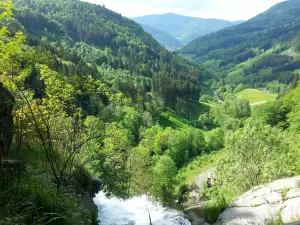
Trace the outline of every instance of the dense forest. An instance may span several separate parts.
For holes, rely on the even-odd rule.
[[[223,29],[223,30],[210,34],[195,40],[184,47],[180,52],[193,60],[206,66],[216,73],[220,79],[224,78],[227,84],[237,84],[242,83],[250,87],[263,88],[271,86],[271,92],[274,88],[278,90],[282,89],[297,77],[300,68],[299,53],[299,30],[300,2],[297,0],[290,0],[277,4],[265,12],[239,25]],[[279,82],[275,88],[273,81]]]
[[[198,101],[200,90],[200,81],[206,79],[207,76],[204,70],[175,55],[171,54],[162,47],[148,34],[137,24],[132,21],[101,6],[93,5],[79,1],[22,1],[15,0],[15,17],[28,33],[29,37],[29,45],[43,45],[58,49],[62,53],[55,58],[59,58],[62,64],[62,70],[66,70],[65,64],[69,62],[75,62],[77,71],[83,71],[88,69],[84,64],[88,64],[93,73],[93,76],[100,76],[103,81],[118,90],[123,91],[127,97],[137,96],[140,100],[147,98],[146,93],[153,92],[157,97],[162,99],[168,107],[180,112],[184,113],[186,103],[194,104]],[[116,71],[120,71],[111,76],[109,71]],[[76,62],[82,59],[81,63]]]
[[[253,187],[282,178],[300,175],[299,121],[300,89],[297,78],[288,84],[277,100],[250,107],[249,101],[237,96],[235,92],[244,89],[243,85],[233,88],[224,81],[214,82],[210,73],[189,61],[164,49],[136,23],[103,7],[75,0],[6,0],[0,2],[0,157],[0,224],[48,224],[52,225],[85,224],[98,224],[98,210],[87,206],[87,192],[92,196],[101,189],[108,196],[117,196],[123,198],[144,194],[166,206],[182,210],[187,206],[194,176],[211,168],[216,168],[217,183],[212,187],[204,187],[198,197],[206,203],[202,213],[207,221],[213,223],[221,212],[238,196]],[[214,102],[210,106],[199,104],[200,92],[202,101]],[[210,94],[216,90],[215,95],[204,95],[204,91]],[[210,91],[209,86],[215,86]]]

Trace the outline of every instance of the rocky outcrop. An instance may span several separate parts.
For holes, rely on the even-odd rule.
[[[5,88],[3,86],[1,82],[0,83],[0,156],[5,157],[7,154],[12,142],[13,134],[13,121],[12,112],[14,104],[14,98],[10,92]]]
[[[214,182],[214,174],[216,170],[216,168],[211,168],[203,173],[196,177],[195,178],[195,184],[190,187],[189,199],[186,205],[188,208],[185,209],[184,212],[188,219],[190,221],[192,225],[209,225],[201,215],[203,215],[203,211],[205,206],[205,202],[204,202],[199,199],[199,195],[203,187],[207,186],[209,187],[213,186]]]
[[[199,215],[203,215],[203,212],[205,204],[203,201],[201,205],[201,202],[199,205],[185,209],[184,212],[187,217],[187,218],[191,223],[191,225],[209,225],[205,220],[204,218]]]
[[[190,197],[189,200],[188,205],[193,206],[199,204],[199,200],[198,198],[202,188],[206,185],[208,184],[210,178],[211,179],[213,177],[216,170],[216,168],[212,168],[201,174],[195,178],[195,184],[191,187],[191,191],[189,197]],[[211,183],[208,185],[212,185]]]
[[[91,219],[92,223],[90,224],[94,225],[98,224],[98,206],[95,204],[93,199],[100,190],[100,189],[102,182],[101,180],[95,177],[90,177],[90,181],[88,186],[83,191],[81,202],[82,203],[80,203],[82,207],[89,211],[92,217]]]
[[[285,223],[300,221],[300,176],[297,177],[284,179],[275,181],[271,184],[264,186],[256,187],[246,193],[230,205],[218,218],[216,225],[265,225],[268,221],[280,219]]]

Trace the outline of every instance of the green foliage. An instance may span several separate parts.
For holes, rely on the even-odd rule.
[[[270,182],[277,178],[289,176],[290,175],[290,162],[288,157],[289,151],[289,142],[287,136],[287,134],[280,129],[270,127],[252,119],[247,122],[244,128],[238,130],[232,135],[227,138],[225,143],[227,154],[220,162],[218,169],[218,177],[220,180],[220,185],[233,188],[236,193],[242,193],[259,184]]]
[[[176,164],[178,168],[183,166],[195,157],[200,155],[205,152],[205,147],[206,145],[204,137],[202,133],[199,129],[192,128],[188,128],[181,130],[174,130],[170,128],[163,129],[157,126],[156,126],[144,131],[142,135],[142,139],[140,145],[144,146],[151,149],[156,155],[161,155],[165,154],[169,155]]]
[[[217,128],[209,132],[208,133],[206,136],[207,148],[206,152],[211,152],[218,151],[224,148],[225,142],[225,134],[224,130],[220,128]]]
[[[206,220],[206,221],[211,223],[215,222],[220,214],[227,208],[229,204],[226,199],[223,195],[223,193],[219,190],[215,188],[204,188],[200,194],[200,197],[201,199],[206,201],[204,209],[204,216]]]
[[[212,109],[211,113],[215,120],[215,122],[225,129],[236,129],[240,127],[243,119],[247,118],[251,115],[251,111],[249,103],[249,101],[241,98],[239,98],[231,94],[229,94],[221,104],[216,107],[212,108]]]
[[[245,85],[241,84],[240,84],[234,89],[233,93],[235,94],[238,93],[242,91],[246,88]]]
[[[164,204],[170,202],[172,202],[172,194],[174,190],[174,185],[176,181],[175,177],[176,177],[177,170],[176,166],[174,162],[168,155],[160,157],[160,158],[153,169],[153,190],[152,194],[163,201]]]
[[[103,185],[102,189],[109,195],[113,194],[119,196],[124,197],[128,195],[130,186],[130,165],[129,152],[132,147],[132,137],[129,131],[119,126],[115,123],[111,123],[106,127],[105,132],[103,139],[102,138],[96,139],[90,143],[89,150],[86,154],[88,155],[88,159],[93,159],[89,167],[92,172],[98,177],[103,180]]]
[[[39,180],[36,178],[28,177],[24,177],[25,181],[21,181],[21,185],[19,191],[19,200],[22,204],[17,205],[17,211],[21,212],[26,222],[30,224],[41,222],[49,224],[53,224],[57,225],[62,224],[79,224],[88,221],[88,213],[85,213],[83,209],[78,208],[76,204],[76,200],[70,195],[64,194],[57,196],[55,187],[49,187],[49,184],[45,183],[44,184],[44,180]],[[77,216],[73,216],[77,214]]]
[[[11,1],[7,0],[3,0],[0,4],[1,13],[0,16],[0,21],[5,20],[3,19],[11,18],[13,16],[12,11],[12,5]]]
[[[57,225],[61,224],[65,225],[70,224],[75,224],[90,223],[91,216],[90,212],[81,207],[76,196],[68,192],[61,193],[57,196],[56,187],[51,181],[51,177],[47,173],[43,173],[43,166],[42,157],[40,153],[37,149],[32,149],[32,152],[22,152],[22,156],[25,162],[32,165],[33,160],[39,164],[33,167],[27,166],[26,172],[21,176],[19,181],[11,188],[0,194],[1,203],[0,206],[0,214],[1,216],[0,223],[4,222],[6,224],[53,224]],[[36,152],[34,158],[30,155]]]
[[[214,98],[212,96],[206,95],[202,95],[204,96],[201,96],[200,100],[201,102],[205,102],[214,101]]]
[[[255,118],[262,120],[263,122],[272,126],[276,126],[278,125],[282,127],[283,127],[287,126],[285,125],[287,121],[286,114],[282,104],[282,101],[278,100],[279,101],[269,102],[259,105],[253,107],[252,112],[252,116]]]
[[[283,103],[283,109],[288,113],[287,115],[287,119],[290,127],[289,128],[292,132],[299,133],[300,129],[300,125],[299,120],[300,122],[299,113],[299,106],[300,106],[299,102],[299,98],[300,90],[299,86],[298,86],[287,94],[288,95],[284,96]]]
[[[271,93],[275,93],[282,94],[286,92],[287,92],[288,86],[285,84],[280,83],[277,81],[273,81],[271,82],[266,85],[266,89],[270,91]]]
[[[131,168],[132,190],[136,193],[150,193],[164,203],[173,203],[173,194],[177,193],[184,199],[184,192],[180,192],[180,188],[178,185],[183,179],[176,179],[177,172],[177,168],[180,169],[187,164],[206,151],[206,142],[202,133],[199,129],[191,128],[187,127],[183,129],[177,130],[170,128],[164,129],[157,125],[145,130],[141,134],[141,139],[138,146],[131,151]]]
[[[217,126],[216,121],[215,123],[215,118],[209,113],[203,113],[205,114],[201,114],[198,119],[198,126],[203,129],[206,130],[210,130]]]

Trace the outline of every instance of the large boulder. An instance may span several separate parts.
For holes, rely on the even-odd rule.
[[[11,145],[13,136],[13,118],[12,113],[15,101],[13,95],[4,87],[3,86],[1,82],[0,83],[0,156],[4,157],[7,156],[8,151]]]
[[[300,176],[296,177],[290,178],[275,181],[271,184],[264,186],[256,187],[249,191],[239,198],[228,207],[218,218],[216,225],[265,225],[268,221],[280,219],[285,223],[300,221]]]

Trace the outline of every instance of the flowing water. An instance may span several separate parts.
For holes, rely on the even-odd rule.
[[[152,225],[191,225],[191,223],[185,218],[183,214],[163,207],[162,206],[151,201],[145,196],[136,197],[126,200],[122,200],[115,198],[106,198],[104,193],[100,192],[94,199],[95,204],[98,205],[99,213],[99,225],[149,225],[149,212],[151,216]]]

